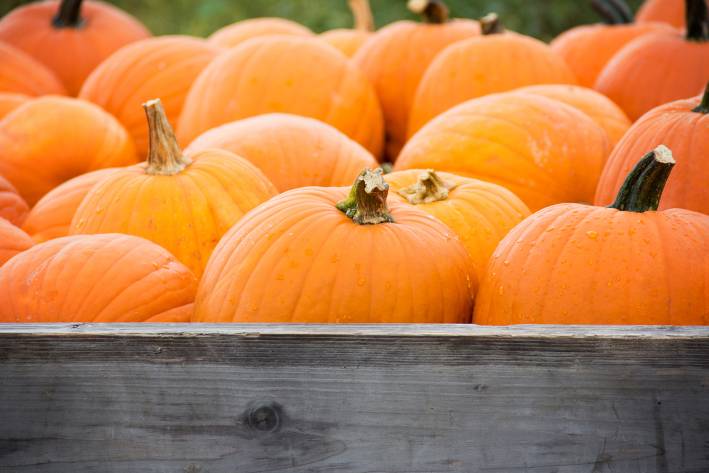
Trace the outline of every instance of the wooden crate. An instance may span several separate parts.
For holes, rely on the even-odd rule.
[[[452,325],[375,326],[58,324],[54,325],[0,325],[0,472],[168,472],[172,473],[325,472],[393,473],[462,472],[597,473],[602,472],[709,473],[709,327],[598,327],[542,326],[488,327]]]

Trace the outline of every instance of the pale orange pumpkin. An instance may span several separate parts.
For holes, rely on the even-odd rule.
[[[243,20],[226,26],[218,30],[208,37],[208,41],[215,46],[226,48],[232,48],[238,46],[247,40],[263,36],[279,35],[307,37],[314,35],[308,28],[295,22],[282,18],[277,18],[256,18]]]
[[[66,90],[60,81],[53,72],[24,52],[0,41],[0,78],[0,92],[23,94],[33,96],[52,94],[62,95],[66,94]]]
[[[18,226],[22,224],[25,220],[29,211],[29,208],[27,204],[14,187],[8,180],[1,176],[0,177],[0,216],[13,224]]]
[[[34,243],[31,237],[19,228],[4,218],[0,217],[0,267],[17,254],[30,248]]]
[[[352,57],[356,52],[371,36],[375,28],[372,14],[368,0],[349,0],[348,2],[354,18],[354,29],[348,29],[343,28],[330,30],[320,34],[320,38],[339,50],[348,57]]]
[[[0,120],[12,111],[29,100],[31,100],[29,96],[23,94],[13,93],[6,93],[0,92]]]

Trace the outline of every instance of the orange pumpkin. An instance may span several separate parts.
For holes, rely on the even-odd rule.
[[[573,74],[564,61],[545,44],[533,38],[514,33],[500,33],[494,28],[491,33],[456,43],[443,50],[431,63],[420,82],[413,101],[408,129],[408,134],[412,135],[431,119],[450,108],[467,100],[498,92],[503,92],[527,85],[550,83],[575,84],[576,80]]]
[[[53,72],[24,52],[0,41],[0,78],[0,92],[5,92],[29,95],[33,96],[49,94],[61,95],[66,93],[65,88]]]
[[[45,194],[53,188],[72,177],[97,169],[113,166],[127,165],[137,161],[134,145],[127,133],[117,120],[97,106],[81,100],[55,96],[34,99],[17,108],[0,123],[0,173],[14,185],[25,200],[32,206]]]
[[[166,250],[151,242],[134,236],[119,234],[100,234],[63,237],[36,245],[13,258],[0,268],[0,322],[187,322],[191,316],[197,282],[195,276]]]
[[[387,202],[388,187],[380,172],[366,170],[360,174],[351,189],[343,188],[309,187],[291,190],[278,196],[253,210],[224,236],[211,258],[199,287],[193,322],[398,323],[469,322],[476,281],[470,259],[462,245],[446,226],[426,213],[400,202]]]
[[[641,23],[648,22],[663,22],[678,28],[683,28],[686,26],[685,21],[685,6],[683,0],[645,0],[638,11],[636,16],[636,20]]]
[[[34,243],[31,237],[19,228],[4,218],[0,217],[0,267],[17,254],[30,248]]]
[[[659,147],[642,159],[628,176],[614,203],[609,208],[575,204],[559,204],[537,212],[512,230],[496,249],[479,292],[473,322],[480,324],[498,325],[519,324],[582,324],[709,325],[709,293],[706,282],[709,278],[709,216],[683,209],[656,211],[664,183],[674,162],[671,152],[665,147]]]
[[[635,164],[631,156],[636,156],[643,151],[664,143],[673,150],[677,160],[677,164],[664,191],[661,209],[682,208],[709,214],[709,150],[709,83],[703,97],[677,101],[655,108],[642,117],[629,131],[614,149],[603,171],[597,189],[595,201],[597,205],[606,205],[610,203],[623,183],[624,178]]]
[[[488,261],[499,241],[516,225],[529,215],[530,211],[524,203],[510,191],[501,186],[483,181],[429,169],[400,171],[387,174],[385,178],[390,187],[392,198],[412,205],[436,217],[456,233],[472,258],[478,279],[482,277]]]
[[[227,48],[232,48],[239,45],[245,41],[254,38],[264,36],[276,35],[299,36],[303,37],[312,36],[313,34],[308,28],[295,22],[281,18],[254,18],[237,22],[226,26],[213,33],[208,39],[211,44],[218,47]]]
[[[18,193],[14,186],[8,181],[4,177],[0,176],[0,216],[13,224],[18,226],[22,224],[25,220],[29,211],[29,208],[27,204]]]
[[[281,192],[292,188],[308,186],[340,186],[348,184],[361,168],[377,167],[377,162],[371,154],[360,145],[333,127],[314,119],[295,115],[281,114],[266,114],[229,123],[210,130],[197,137],[186,150],[187,154],[212,148],[224,149],[245,158],[260,169]]]
[[[412,0],[408,2],[410,10],[421,15],[423,22],[399,21],[390,24],[377,31],[354,55],[353,61],[364,73],[375,87],[383,111],[387,134],[386,155],[393,162],[406,141],[409,115],[416,90],[425,71],[436,55],[446,47],[458,41],[478,35],[480,30],[477,22],[468,20],[448,20],[448,11],[443,2],[436,0]]]
[[[12,111],[29,100],[31,100],[29,96],[23,94],[11,93],[6,93],[0,92],[0,120]]]
[[[71,95],[76,95],[86,77],[99,63],[125,44],[150,36],[149,32],[134,18],[113,6],[102,2],[75,0],[46,0],[18,7],[0,20],[0,40],[21,49],[51,69],[60,79]]]
[[[186,95],[195,79],[220,50],[201,39],[184,36],[165,36],[138,41],[122,48],[99,65],[86,80],[79,93],[79,97],[97,104],[115,116],[126,128],[134,140],[139,156],[146,156],[148,151],[148,133],[140,104],[158,95],[165,97],[163,104],[169,120],[176,122],[179,118]]]
[[[354,29],[333,29],[320,34],[320,38],[339,50],[348,57],[352,57],[356,52],[371,36],[374,29],[374,21],[368,0],[349,0],[349,5],[354,17]]]
[[[147,161],[141,165],[114,171],[90,190],[73,216],[70,234],[119,232],[143,237],[161,245],[173,254],[199,277],[214,247],[224,233],[249,210],[277,193],[274,187],[260,171],[247,161],[227,151],[208,150],[186,157],[178,146],[159,100],[151,100],[145,104],[150,132],[150,149]]]
[[[591,202],[602,167],[610,151],[607,135],[592,119],[574,107],[540,95],[517,92],[490,95],[463,103],[432,120],[410,139],[395,163],[394,170],[430,168],[450,172],[499,184],[516,193],[532,211],[559,202],[580,201]]]
[[[709,79],[709,18],[704,0],[686,0],[688,24],[687,32],[685,38],[679,33],[656,33],[645,35],[632,41],[622,48],[605,67],[597,79],[595,89],[608,96],[624,110],[631,120],[636,120],[650,109],[668,102],[693,96],[699,92]]]
[[[86,173],[73,178],[59,185],[43,196],[32,208],[22,226],[23,230],[29,234],[37,243],[69,235],[70,224],[76,211],[83,200],[93,186],[114,172],[118,168],[106,168]]]

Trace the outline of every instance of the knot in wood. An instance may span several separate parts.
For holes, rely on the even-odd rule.
[[[253,407],[248,411],[247,420],[248,424],[252,429],[263,432],[273,432],[278,431],[281,425],[282,409],[277,403],[270,403],[268,404],[264,404]]]

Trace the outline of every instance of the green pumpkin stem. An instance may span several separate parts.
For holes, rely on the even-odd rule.
[[[374,31],[374,21],[369,2],[369,0],[348,0],[349,6],[354,18],[354,29],[360,31],[370,32]]]
[[[389,187],[384,179],[382,170],[379,168],[375,170],[366,169],[359,174],[355,180],[346,199],[337,203],[336,207],[356,223],[360,225],[376,224],[395,221],[389,213],[386,201]]]
[[[709,114],[709,83],[706,84],[705,90],[700,103],[697,107],[692,110],[693,112],[705,114]]]
[[[624,0],[591,0],[591,6],[602,18],[606,24],[630,24],[635,20],[631,10]]]
[[[81,17],[82,0],[62,0],[60,4],[57,12],[52,21],[53,26],[57,28],[75,28],[79,27],[83,24],[83,20]]]
[[[446,182],[433,170],[429,169],[420,174],[416,183],[408,187],[400,189],[398,193],[412,204],[417,205],[426,203],[430,203],[447,199],[450,191],[456,186]]]
[[[500,34],[505,32],[505,28],[497,13],[489,13],[478,20],[481,30],[482,35]]]
[[[709,17],[707,11],[707,6],[705,0],[685,0],[686,30],[686,36],[687,40],[700,42],[709,41]]]
[[[661,145],[645,155],[628,175],[618,193],[614,203],[608,207],[624,211],[641,212],[654,211],[658,208],[662,193],[675,161],[670,150],[665,145]]]
[[[414,13],[421,15],[424,22],[434,24],[442,24],[448,21],[449,17],[449,10],[443,1],[439,0],[409,0],[407,4],[408,9]]]
[[[146,102],[143,105],[147,118],[149,130],[149,150],[147,161],[146,173],[152,175],[173,175],[182,171],[192,162],[188,157],[184,156],[178,144],[172,128],[167,118],[160,99],[154,99]]]

